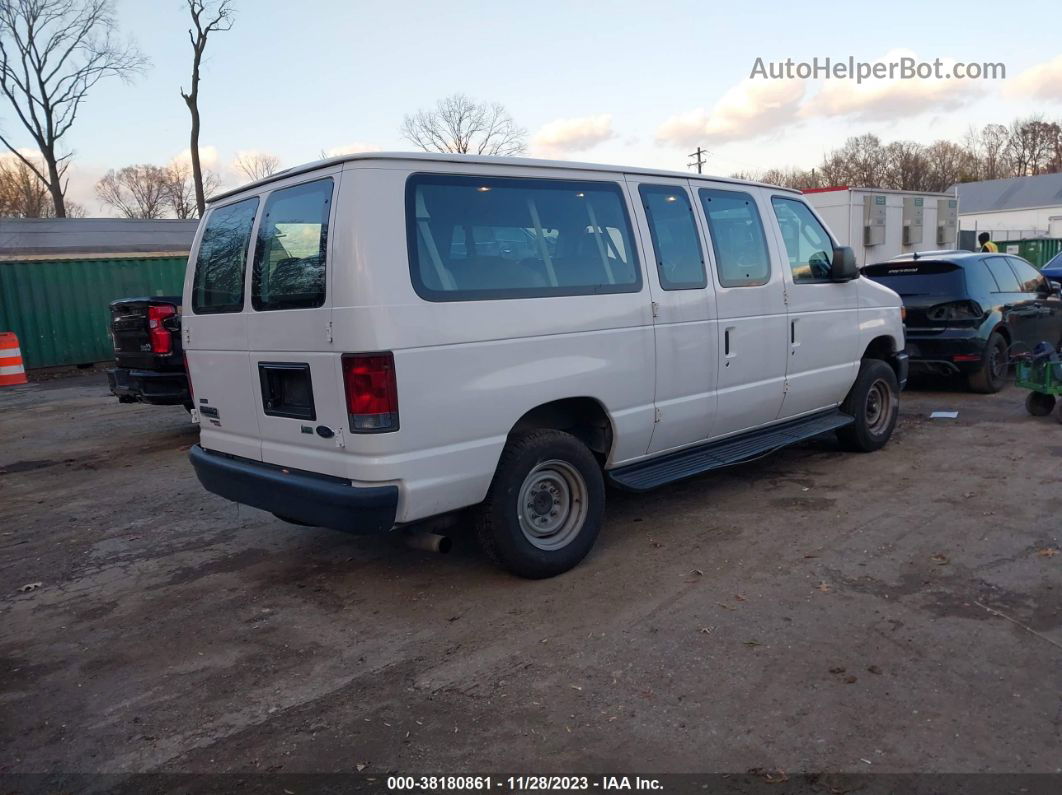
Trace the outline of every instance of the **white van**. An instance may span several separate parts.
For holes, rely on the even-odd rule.
[[[798,192],[749,182],[631,168],[463,155],[371,153],[343,156],[292,169],[214,198],[199,227],[184,287],[183,340],[202,438],[190,456],[205,489],[300,524],[379,534],[468,508],[485,549],[503,567],[525,577],[549,577],[573,567],[589,552],[602,523],[606,483],[638,492],[747,459],[832,430],[848,449],[868,451],[884,446],[893,429],[907,370],[899,297],[859,274],[850,249],[841,248]]]

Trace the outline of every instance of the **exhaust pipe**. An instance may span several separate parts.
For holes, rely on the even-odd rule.
[[[452,542],[450,538],[446,536],[431,532],[408,532],[404,538],[404,542],[407,547],[423,551],[445,554],[451,550],[452,546]]]

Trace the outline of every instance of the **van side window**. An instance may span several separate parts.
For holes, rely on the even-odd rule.
[[[1013,272],[1007,264],[1006,259],[1002,256],[992,256],[985,259],[986,264],[998,285],[1000,292],[1008,293],[1021,292],[1021,288]]]
[[[324,303],[326,256],[329,215],[334,182],[331,177],[273,191],[268,197],[258,231],[252,279],[252,305],[258,311],[318,307]]]
[[[455,301],[633,292],[641,290],[641,274],[622,190],[614,183],[518,178],[471,177],[436,174],[414,174],[408,179],[406,192],[407,238],[412,284],[420,297],[434,301]]]
[[[752,196],[745,192],[701,188],[699,194],[709,226],[716,263],[718,281],[722,287],[746,287],[766,284],[770,277],[770,260],[761,218]]]
[[[804,202],[794,199],[774,196],[772,203],[783,239],[794,283],[830,282],[833,253],[833,242],[826,230]]]
[[[638,189],[645,210],[656,259],[661,287],[665,290],[675,290],[704,288],[707,284],[703,253],[690,201],[685,190],[679,187],[643,184]]]
[[[192,291],[192,311],[197,314],[240,312],[243,307],[245,265],[252,228],[259,201],[256,196],[228,205],[212,209],[205,226],[196,260]]]

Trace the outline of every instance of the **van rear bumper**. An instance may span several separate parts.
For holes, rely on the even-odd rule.
[[[385,533],[394,526],[399,494],[397,485],[357,487],[342,479],[299,470],[293,470],[274,465],[205,450],[199,445],[193,445],[189,456],[201,484],[209,491],[233,501],[271,512],[284,519],[304,524],[357,533]]]

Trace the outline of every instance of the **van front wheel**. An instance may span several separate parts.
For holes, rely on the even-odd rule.
[[[601,470],[591,452],[574,436],[557,430],[540,430],[511,437],[504,449],[487,498],[476,510],[476,528],[481,545],[492,560],[515,575],[534,579],[550,577],[571,569],[586,556],[596,539],[603,518],[604,486]]]
[[[899,400],[899,389],[895,373],[888,363],[875,359],[863,359],[857,378],[841,407],[841,411],[852,416],[855,422],[838,430],[837,435],[844,449],[858,452],[872,452],[884,446],[890,438],[898,418]]]

